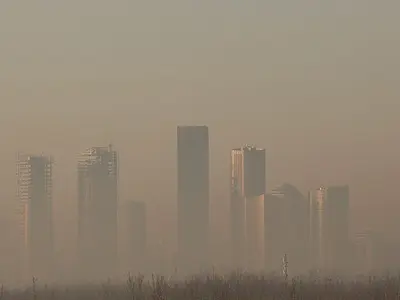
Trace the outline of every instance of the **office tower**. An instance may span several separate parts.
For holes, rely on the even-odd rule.
[[[264,250],[265,269],[268,273],[273,272],[281,272],[282,268],[282,260],[287,251],[286,243],[287,243],[287,232],[286,216],[284,216],[285,210],[285,204],[279,196],[269,193],[265,195],[264,210]]]
[[[309,191],[309,251],[310,255],[309,260],[311,269],[315,270],[317,269],[321,269],[324,264],[323,259],[323,231],[324,209],[325,200],[326,196],[326,192],[325,188],[321,187],[316,190]]]
[[[178,189],[177,193],[178,201],[178,247],[180,262],[180,271],[192,273],[207,267],[209,239],[208,235],[209,225],[209,140],[208,127],[204,126],[178,126],[177,131],[177,181]]]
[[[264,211],[265,217],[265,262],[266,270],[271,271],[278,271],[281,269],[282,259],[286,254],[290,264],[290,271],[291,275],[303,273],[308,268],[307,264],[308,242],[308,204],[306,199],[297,188],[289,184],[284,184],[274,189],[265,198]]]
[[[123,204],[120,208],[119,218],[120,222],[121,249],[120,253],[121,257],[122,266],[124,273],[131,272],[144,272],[146,259],[146,232],[147,228],[146,223],[146,207],[144,202],[129,201]]]
[[[312,253],[316,253],[316,264],[318,268],[328,272],[339,271],[344,271],[348,267],[349,251],[349,186],[333,186],[326,188],[319,188],[318,190],[310,192],[310,237]]]
[[[243,146],[245,147],[231,150],[231,234],[232,242],[233,262],[235,268],[245,268],[250,271],[257,271],[263,269],[264,257],[264,205],[265,183],[265,150],[251,146]]]
[[[46,156],[24,155],[18,155],[17,168],[17,193],[19,209],[23,248],[23,259],[24,269],[28,272],[28,276],[32,275],[47,278],[52,275],[53,259],[53,235],[52,212],[52,166],[53,162],[51,157]]]
[[[377,264],[378,258],[378,248],[377,237],[375,233],[367,231],[368,232],[357,233],[354,238],[352,245],[352,255],[351,255],[353,262],[352,266],[356,274],[370,274],[376,271]]]
[[[332,270],[342,271],[346,271],[349,261],[349,186],[332,186],[327,188],[326,201],[326,209],[325,213],[327,217],[327,225],[328,237],[326,250],[327,248],[328,268]]]
[[[111,276],[115,271],[117,255],[117,213],[118,191],[118,163],[117,152],[110,147],[93,147],[88,149],[80,155],[78,166],[78,232],[79,266],[80,274],[85,277],[97,278],[95,276]]]

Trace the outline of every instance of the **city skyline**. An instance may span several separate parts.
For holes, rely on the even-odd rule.
[[[372,268],[376,263],[375,252],[359,249],[376,249],[376,244],[366,244],[373,240],[357,236],[352,240],[349,229],[349,186],[330,185],[310,191],[308,201],[294,186],[287,184],[272,188],[270,193],[266,188],[266,150],[249,144],[231,150],[230,175],[230,210],[231,226],[230,267],[254,271],[276,272],[280,266],[283,255],[291,259],[292,272],[300,274],[309,269],[332,271],[349,271],[359,266],[355,263],[349,265],[349,258],[355,253],[365,252],[365,263]],[[94,274],[117,274],[122,268],[129,271],[129,265],[146,269],[151,258],[148,253],[146,202],[131,201],[118,203],[118,177],[120,163],[117,152],[111,144],[106,147],[90,147],[78,157],[78,216],[79,232],[77,243],[79,268],[82,278],[95,278]],[[162,256],[167,255],[163,272],[171,272],[172,267],[178,268],[182,274],[189,274],[208,269],[212,266],[223,264],[210,255],[209,234],[213,231],[209,218],[209,149],[210,151],[208,126],[177,126],[178,213],[177,228],[178,240],[176,256],[169,256],[165,253],[157,252]],[[47,199],[52,199],[52,173],[53,158],[44,156],[20,156],[17,162],[18,194],[21,204],[28,205],[26,211],[47,211],[34,204]],[[26,223],[24,232],[30,232],[35,226]],[[27,195],[24,186],[33,187]],[[48,224],[49,232],[53,232],[52,223]],[[126,243],[118,250],[120,240]],[[121,208],[120,218],[116,216]],[[358,258],[358,265],[364,262]],[[120,256],[120,249],[125,253]]]
[[[42,284],[51,268],[55,272],[50,281],[71,282],[82,277],[112,276],[112,266],[121,266],[140,259],[128,257],[134,238],[146,232],[146,255],[141,261],[149,271],[168,273],[178,263],[177,273],[182,274],[186,268],[179,250],[190,256],[199,251],[192,243],[208,248],[204,265],[223,271],[232,267],[232,251],[248,247],[242,241],[253,234],[253,245],[260,244],[263,229],[265,272],[282,272],[282,252],[286,254],[291,275],[299,274],[310,265],[314,269],[349,269],[366,273],[370,270],[393,271],[400,267],[399,211],[400,203],[396,187],[400,176],[400,117],[400,66],[399,1],[388,0],[378,1],[352,0],[321,1],[301,0],[290,3],[278,0],[262,1],[197,1],[193,0],[145,1],[108,0],[30,1],[1,0],[0,5],[0,135],[2,144],[0,159],[0,283],[17,282],[21,275],[15,267],[24,256],[26,273],[35,272]],[[264,209],[240,210],[232,217],[231,151],[250,144],[265,150]],[[118,180],[105,180],[105,168],[92,178],[97,195],[86,199],[111,205],[101,209],[93,205],[85,213],[79,207],[79,186],[78,155],[90,147],[107,149],[109,144],[116,145]],[[191,158],[178,163],[177,126],[204,126],[209,127],[207,159],[199,152],[191,151]],[[50,157],[51,163],[46,165],[50,175],[35,175],[25,197],[15,191],[31,181],[17,177],[26,158],[16,156],[19,151],[35,157]],[[145,228],[131,235],[116,232],[125,211],[128,227],[143,227],[133,223],[130,201],[144,204]],[[127,262],[106,260],[108,265],[95,263],[121,249],[117,242],[126,238]],[[86,239],[96,243],[82,260],[78,240],[83,227],[92,228]],[[231,219],[241,219],[239,226],[244,232],[232,250]],[[202,204],[191,210],[183,207],[200,191],[208,190],[208,196],[195,196]],[[196,171],[177,170],[191,162],[199,170],[208,166],[208,179]],[[51,197],[21,205],[20,197],[36,199],[47,189]],[[197,184],[195,193],[181,193],[186,180]],[[31,208],[33,203],[46,203],[41,214]],[[33,233],[51,231],[41,243]],[[49,269],[40,263],[55,257]],[[97,220],[88,222],[90,213],[101,215]],[[253,270],[256,263],[237,263]],[[38,254],[39,243],[46,251]],[[23,245],[22,237],[32,241]],[[51,207],[52,215],[43,213]],[[88,180],[82,185],[91,188]],[[250,257],[258,261],[258,254]]]
[[[290,5],[278,1],[237,3],[228,1],[221,3],[185,3],[175,0],[159,4],[162,10],[151,4],[97,1],[37,4],[31,3],[22,5],[6,0],[0,4],[1,33],[4,39],[0,74],[1,100],[2,104],[0,134],[4,143],[0,178],[5,187],[0,190],[3,205],[8,210],[12,205],[14,177],[10,175],[14,169],[13,157],[20,148],[36,154],[45,149],[58,158],[58,175],[66,179],[68,186],[55,189],[55,208],[60,219],[64,219],[67,211],[73,216],[75,204],[66,205],[74,192],[74,160],[67,155],[87,146],[112,142],[124,149],[120,156],[128,157],[134,151],[137,157],[132,157],[121,172],[133,175],[137,188],[134,197],[145,198],[151,176],[147,170],[161,165],[166,169],[176,167],[169,163],[176,155],[173,151],[163,154],[166,161],[150,160],[146,148],[170,148],[174,144],[163,138],[174,134],[175,124],[207,123],[221,139],[214,144],[212,156],[216,159],[212,172],[215,182],[227,172],[223,153],[238,145],[248,142],[266,146],[274,159],[270,161],[274,176],[269,179],[273,186],[286,181],[293,183],[305,194],[308,188],[328,182],[334,184],[350,183],[353,193],[353,206],[363,212],[356,216],[360,229],[364,227],[378,228],[390,236],[396,236],[398,201],[385,186],[395,185],[399,166],[396,155],[399,151],[398,134],[398,65],[397,2],[384,1],[385,5],[359,0],[316,3],[306,0]],[[172,180],[165,180],[165,171],[156,181],[163,182],[169,198],[175,198]],[[123,198],[131,198],[129,183],[120,181]],[[225,192],[212,190],[213,198]],[[168,218],[161,223],[173,226]],[[151,215],[156,213],[150,204]]]

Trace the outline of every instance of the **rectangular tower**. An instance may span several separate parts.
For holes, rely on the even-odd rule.
[[[17,163],[17,195],[19,203],[20,222],[23,244],[24,263],[29,276],[39,276],[46,278],[50,278],[53,265],[53,235],[52,212],[52,166],[53,162],[51,157],[46,156],[24,155],[19,155]]]
[[[324,261],[324,243],[323,239],[324,237],[324,211],[326,199],[326,189],[322,187],[318,188],[309,192],[309,241],[310,265],[312,269],[319,269],[323,268],[325,264]]]
[[[204,126],[178,126],[177,131],[177,181],[178,189],[177,193],[178,201],[178,246],[179,256],[181,260],[181,270],[185,272],[197,272],[202,268],[207,267],[208,252],[209,208],[209,140],[208,127]]]
[[[266,272],[281,272],[282,268],[282,259],[287,252],[286,241],[286,234],[287,229],[285,217],[285,204],[279,196],[270,193],[265,195],[264,208],[264,260]]]
[[[346,268],[349,251],[349,242],[348,238],[349,230],[349,186],[334,186],[326,188],[321,188],[310,192],[310,228],[311,254],[315,257],[313,265],[328,272],[335,271],[342,271]]]
[[[290,263],[290,274],[297,275],[309,270],[307,262],[308,254],[308,207],[307,200],[295,186],[286,183],[270,191],[272,192],[266,195],[264,207],[265,215],[265,254],[266,270],[271,271],[281,271],[282,267],[282,260],[285,255]]]
[[[243,146],[245,147],[231,150],[231,228],[233,256],[233,260],[237,268],[246,268],[252,271],[262,270],[264,261],[264,205],[265,183],[265,150],[251,146]]]
[[[79,257],[81,274],[86,277],[103,276],[111,276],[115,271],[117,255],[117,213],[118,191],[118,163],[117,152],[110,147],[91,147],[81,154],[78,164],[78,239]]]
[[[326,193],[326,209],[325,209],[327,237],[326,241],[327,259],[327,266],[330,270],[342,272],[346,270],[348,266],[349,252],[349,187],[346,185],[342,186],[331,186],[327,188]]]

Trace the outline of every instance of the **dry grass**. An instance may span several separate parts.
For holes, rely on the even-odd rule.
[[[53,288],[46,286],[39,286],[34,278],[31,287],[23,291],[8,291],[2,288],[0,295],[1,300],[81,300],[115,299],[126,300],[162,300],[166,299],[181,300],[189,300],[193,299],[200,300],[206,299],[213,300],[226,300],[279,299],[330,300],[376,300],[385,299],[389,300],[400,299],[400,277],[369,278],[346,282],[331,279],[321,280],[301,279],[294,279],[288,282],[281,278],[275,277],[268,277],[240,274],[234,274],[225,277],[215,275],[192,278],[182,282],[173,282],[165,280],[163,276],[153,276],[147,280],[141,275],[134,277],[129,275],[125,284],[114,284],[110,281],[100,285],[72,286],[68,288]]]

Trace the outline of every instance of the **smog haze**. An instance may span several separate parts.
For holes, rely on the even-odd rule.
[[[180,125],[208,125],[210,149],[210,225],[212,254],[215,261],[224,261],[229,244],[229,173],[231,149],[250,143],[266,149],[266,186],[267,192],[286,181],[294,185],[304,194],[323,185],[350,185],[350,232],[372,229],[396,241],[400,224],[397,214],[400,208],[399,197],[395,189],[400,173],[400,141],[398,137],[400,101],[400,23],[398,19],[399,1],[344,0],[330,1],[227,1],[138,1],[116,0],[27,1],[1,0],[0,5],[0,135],[2,140],[0,182],[2,251],[0,261],[6,261],[13,251],[11,246],[15,241],[15,165],[17,152],[50,154],[54,157],[53,211],[56,258],[63,267],[76,260],[77,220],[77,156],[86,148],[112,144],[119,153],[119,202],[142,201],[147,204],[148,246],[172,255],[176,250],[177,186],[176,127]]]

